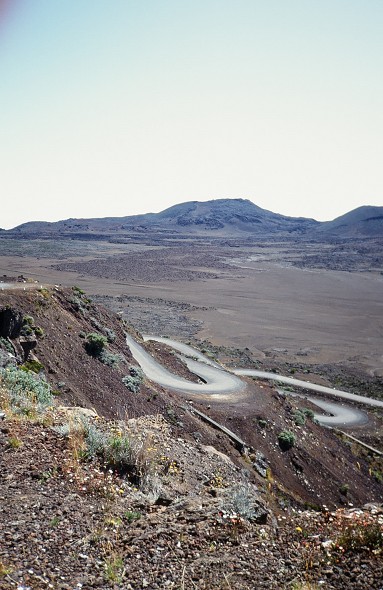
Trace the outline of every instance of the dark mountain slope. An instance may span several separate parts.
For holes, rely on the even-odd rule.
[[[119,239],[136,234],[141,234],[149,231],[160,236],[173,235],[213,236],[225,237],[236,236],[271,236],[275,235],[286,236],[306,236],[312,238],[378,237],[383,235],[383,207],[369,206],[360,207],[329,222],[321,222],[306,218],[284,216],[262,208],[245,199],[216,199],[204,202],[192,201],[175,205],[160,212],[133,216],[80,219],[69,219],[56,222],[37,221],[25,223],[11,230],[0,232],[3,237],[41,238],[57,236],[87,239],[108,239],[112,236]]]
[[[57,222],[28,222],[8,231],[8,234],[22,236],[50,235],[58,233],[62,235],[81,232],[90,235],[95,232],[116,233],[123,233],[136,230],[154,230],[182,233],[205,234],[211,231],[215,234],[224,235],[231,235],[245,232],[251,234],[255,233],[296,232],[303,232],[316,227],[320,224],[311,219],[289,217],[277,214],[261,208],[248,200],[240,199],[218,199],[205,202],[192,201],[175,205],[157,214],[153,213],[118,218],[110,217],[99,219],[70,219]]]
[[[383,236],[383,207],[373,206],[362,206],[351,211],[339,217],[332,221],[322,223],[317,230],[319,234],[333,234],[342,237],[356,237],[360,236],[373,237],[379,237]]]
[[[309,219],[288,217],[260,208],[249,200],[241,199],[218,199],[205,202],[192,201],[173,206],[156,215],[152,222],[159,223],[166,223],[170,226],[196,231],[200,230],[243,231],[253,233],[253,232],[298,231],[317,225],[316,221]]]

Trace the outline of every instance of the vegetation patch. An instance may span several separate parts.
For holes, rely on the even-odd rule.
[[[1,402],[4,409],[9,409],[12,413],[30,416],[42,413],[53,403],[53,398],[50,386],[45,380],[29,370],[22,370],[16,367],[11,366],[4,369],[0,369],[0,382],[3,390]]]
[[[35,360],[30,360],[26,362],[19,368],[22,370],[29,371],[33,372],[37,374],[44,370],[44,367],[39,361]]]
[[[284,451],[286,451],[290,449],[295,445],[296,441],[296,437],[294,433],[290,431],[286,430],[281,431],[278,436],[278,441],[280,448]]]
[[[101,354],[104,350],[107,344],[107,338],[101,334],[93,332],[94,333],[89,333],[86,337],[85,344],[84,344],[86,352],[91,356],[95,358],[99,358]]]
[[[130,374],[122,378],[122,381],[129,391],[133,393],[138,393],[141,385],[144,379],[144,375],[142,371],[139,367],[131,366],[129,370]]]

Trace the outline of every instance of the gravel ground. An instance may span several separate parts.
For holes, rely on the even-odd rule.
[[[117,433],[126,428],[132,440],[141,443],[148,469],[145,485],[107,468],[97,459],[90,461],[81,458],[81,446],[73,431],[69,438],[57,433],[51,426],[65,423],[67,417],[56,410],[41,423],[16,420],[8,417],[2,422],[1,433],[0,495],[1,501],[0,588],[25,590],[94,588],[131,590],[172,588],[177,589],[251,589],[312,588],[377,590],[383,587],[383,563],[381,557],[383,517],[382,507],[376,505],[360,510],[350,508],[329,512],[287,510],[275,515],[266,507],[273,505],[273,499],[251,485],[229,458],[214,449],[173,437],[169,426],[161,416],[148,416],[122,423],[98,421],[98,427],[105,431]],[[353,546],[348,541],[350,530],[352,539],[362,531],[375,532],[375,545],[364,547],[367,537],[358,537]],[[233,503],[239,488],[246,491],[242,505]]]

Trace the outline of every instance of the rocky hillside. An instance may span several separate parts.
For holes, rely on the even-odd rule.
[[[321,234],[348,237],[383,237],[383,207],[364,206],[358,208],[339,217],[332,221],[321,224],[318,230]]]
[[[88,417],[86,422],[63,410],[48,410],[38,419],[21,420],[8,413],[0,428],[0,490],[1,498],[0,589],[71,590],[77,588],[110,590],[172,589],[197,588],[207,590],[237,589],[244,590],[319,589],[380,588],[383,578],[382,544],[383,510],[377,505],[318,512],[290,508],[273,515],[268,507],[274,503],[273,492],[262,492],[226,457],[213,448],[174,437],[171,427],[160,416],[149,416],[125,422],[107,422]]]
[[[0,538],[0,588],[61,589],[90,588],[162,588],[249,589],[254,587],[271,589],[316,587],[349,588],[349,579],[358,580],[357,588],[378,588],[382,580],[382,533],[380,465],[327,431],[316,424],[291,401],[282,398],[267,384],[248,381],[248,397],[236,406],[209,400],[190,403],[176,394],[146,381],[131,357],[124,338],[125,330],[139,337],[132,328],[115,315],[92,303],[82,290],[53,288],[1,291],[0,320],[0,471],[1,521]],[[151,344],[149,349],[165,366],[189,379],[196,379],[165,345]],[[193,405],[232,430],[248,443],[248,451],[236,448],[227,435],[210,426],[192,411]],[[282,431],[289,433],[289,445],[278,439]],[[376,504],[356,510],[367,502]]]
[[[162,232],[204,234],[212,232],[217,235],[232,235],[244,233],[272,234],[276,232],[288,233],[295,232],[301,233],[318,225],[314,220],[288,217],[277,214],[261,208],[248,200],[242,199],[218,199],[205,202],[192,201],[173,206],[157,214],[149,214],[118,218],[88,219],[70,219],[54,223],[40,222],[31,222],[23,224],[10,231],[7,235],[49,236],[56,233],[64,234],[89,234],[89,237],[100,232],[124,234],[134,231],[143,231],[148,230]]]

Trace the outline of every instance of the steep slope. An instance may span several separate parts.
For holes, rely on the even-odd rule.
[[[135,364],[125,343],[125,331],[131,329],[121,321],[119,317],[92,303],[79,289],[51,289],[17,290],[1,293],[0,300],[0,337],[9,338],[21,362],[23,360],[25,341],[30,351],[31,360],[37,360],[58,397],[60,403],[94,408],[99,414],[111,418],[141,415],[146,413],[163,412],[168,399],[161,398],[151,399],[152,392],[143,384],[142,389],[143,396],[138,396],[127,389],[121,380],[125,375],[129,375],[130,367]],[[105,347],[107,355],[104,363],[88,354],[85,349],[86,335],[96,332],[109,340]],[[33,326],[19,327],[12,333],[7,332],[8,323],[1,320],[8,310],[15,310],[16,317],[25,317]],[[33,332],[37,329],[37,337]]]
[[[78,405],[97,410],[98,414],[111,419],[142,416],[148,414],[162,414],[171,424],[178,436],[212,446],[229,455],[236,464],[249,472],[249,477],[263,486],[265,473],[273,474],[276,489],[281,497],[293,502],[326,503],[328,507],[351,501],[356,504],[382,498],[382,490],[364,458],[359,457],[358,466],[351,450],[333,434],[310,420],[304,421],[304,428],[296,420],[297,401],[279,396],[272,387],[247,379],[243,397],[225,400],[218,396],[198,396],[192,400],[195,407],[232,431],[254,449],[254,454],[244,458],[227,435],[203,422],[189,411],[187,397],[143,379],[135,380],[137,373],[123,333],[127,330],[141,338],[117,316],[93,304],[79,289],[43,288],[24,291],[22,287],[0,292],[0,359],[7,361],[7,350],[13,350],[25,367],[43,373],[55,392],[59,404]],[[196,379],[164,344],[152,343],[148,350],[167,368],[189,379]],[[101,356],[90,354],[86,342],[90,341],[89,334],[97,333],[96,345],[100,336],[108,340]],[[278,445],[279,436],[282,431],[290,432],[295,443],[287,452]],[[257,451],[263,458],[262,476],[257,467]],[[339,491],[346,482],[349,486],[347,498]]]
[[[261,491],[248,481],[246,470],[240,472],[228,458],[203,445],[176,437],[163,419],[153,416],[116,424],[103,421],[90,421],[92,432],[102,432],[118,442],[121,431],[135,447],[135,466],[143,468],[145,485],[134,483],[129,472],[106,468],[100,456],[93,453],[81,429],[72,430],[70,437],[64,434],[67,417],[49,409],[41,421],[19,420],[7,416],[0,429],[0,590],[54,588],[58,590],[91,589],[109,590],[174,589],[198,588],[202,590],[268,590],[321,588],[324,580],[332,590],[368,590],[380,588],[383,574],[382,546],[383,515],[380,506],[368,505],[362,511],[354,508],[319,512],[296,510],[286,506],[274,516],[265,508],[265,499],[272,503],[272,495]]]

